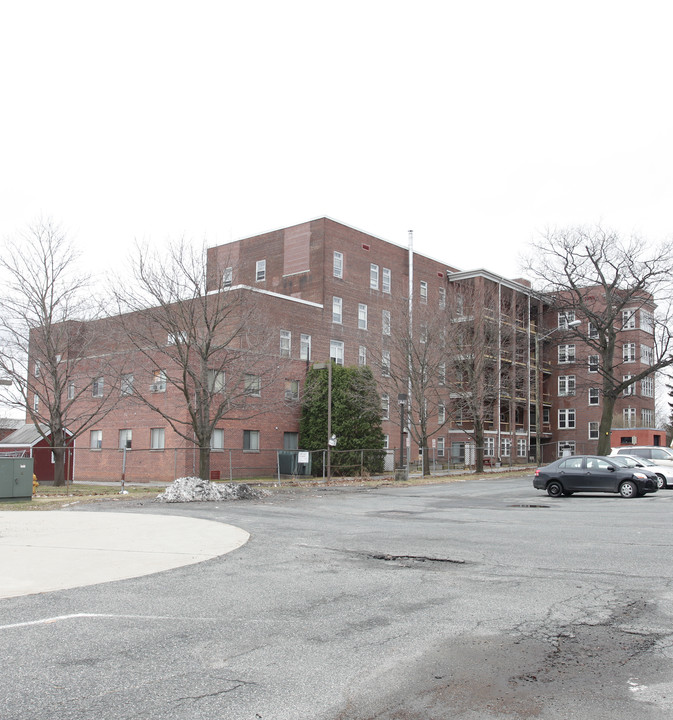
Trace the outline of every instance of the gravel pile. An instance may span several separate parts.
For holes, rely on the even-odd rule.
[[[267,491],[254,489],[244,483],[215,483],[195,477],[183,477],[176,480],[167,487],[165,491],[157,496],[156,501],[163,502],[199,502],[222,501],[259,498],[268,495]]]

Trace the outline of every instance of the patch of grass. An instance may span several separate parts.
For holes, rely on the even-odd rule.
[[[124,502],[129,500],[148,499],[153,499],[162,491],[161,487],[150,486],[144,487],[126,486],[127,494],[120,494],[120,485],[113,486],[92,484],[78,484],[67,487],[41,485],[32,500],[0,501],[0,511],[29,511],[58,509],[73,504],[88,504],[103,501],[111,501]]]

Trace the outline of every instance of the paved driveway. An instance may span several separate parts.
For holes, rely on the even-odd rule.
[[[133,579],[0,601],[1,717],[14,720],[143,718],[232,720],[499,719],[505,718],[647,720],[673,716],[672,624],[673,490],[634,500],[608,496],[579,496],[554,500],[532,489],[531,477],[473,480],[438,486],[345,491],[315,491],[248,502],[170,506],[149,504],[128,508],[127,513],[200,518],[240,527],[252,536],[240,549],[201,563]]]

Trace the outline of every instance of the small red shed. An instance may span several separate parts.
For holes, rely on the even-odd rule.
[[[0,440],[0,457],[32,457],[34,462],[34,473],[40,483],[50,484],[54,482],[54,463],[52,451],[47,441],[34,424],[25,424],[2,440]],[[71,483],[73,476],[74,448],[68,446],[66,453],[65,472],[66,482]],[[40,427],[48,436],[49,432],[45,425]],[[66,429],[66,437],[72,435]]]

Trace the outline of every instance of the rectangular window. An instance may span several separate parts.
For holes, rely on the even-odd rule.
[[[640,310],[640,328],[644,331],[650,333],[654,333],[654,317],[652,313],[645,310]]]
[[[342,323],[342,298],[334,296],[333,298],[332,321],[333,323],[340,324]]]
[[[266,278],[266,259],[256,261],[256,281],[264,281]]]
[[[36,393],[33,397],[33,410],[34,412],[38,412],[39,408],[39,397]]]
[[[551,421],[551,417],[550,408],[544,406],[543,411],[543,424],[548,425],[550,425]]]
[[[150,449],[157,450],[163,450],[165,446],[165,432],[164,428],[152,428],[150,431]]]
[[[133,374],[128,373],[121,376],[120,389],[120,395],[125,396],[133,394],[133,390],[134,376]]]
[[[599,355],[588,355],[588,373],[598,373],[599,369]]]
[[[34,364],[34,377],[38,378],[39,376],[40,378],[40,368],[41,370],[40,361],[36,360]]]
[[[370,288],[378,290],[379,288],[379,266],[375,264],[370,264]]]
[[[382,352],[382,375],[386,377],[390,376],[390,368],[391,360],[390,351],[384,350]]]
[[[642,396],[647,397],[654,397],[654,380],[652,376],[648,376],[641,380],[641,392]]]
[[[382,310],[382,334],[386,336],[391,336],[391,312],[388,310]]]
[[[72,401],[75,397],[75,386],[74,382],[69,382],[68,384],[67,399]]]
[[[260,432],[257,430],[243,430],[243,450],[248,451],[254,451],[258,452],[260,448]]]
[[[330,340],[330,359],[334,361],[337,365],[344,365],[344,343],[341,341]]]
[[[102,397],[104,388],[104,377],[99,377],[94,379],[92,383],[92,397]]]
[[[358,328],[365,330],[367,329],[367,305],[360,303],[358,306]]]
[[[333,277],[341,279],[343,278],[343,253],[334,250],[333,257]]]
[[[390,404],[389,394],[381,394],[381,404],[382,420],[389,420]]]
[[[558,364],[570,363],[575,362],[575,344],[563,344],[558,346]]]
[[[391,269],[383,267],[382,272],[382,291],[385,293],[391,293]]]
[[[624,389],[623,394],[625,396],[631,395],[635,395],[635,384],[631,384]],[[625,382],[629,380],[634,376],[631,375],[627,375],[623,376],[623,378],[624,383]]]
[[[636,329],[636,310],[632,309],[626,309],[622,311],[622,329]]]
[[[557,453],[558,457],[562,457],[564,454],[564,452],[568,452],[570,455],[574,455],[576,451],[576,446],[575,441],[559,441],[557,444]]]
[[[90,448],[94,450],[98,450],[102,448],[102,430],[90,430]]]
[[[442,309],[446,307],[446,290],[443,286],[439,286],[439,308]]]
[[[588,404],[591,406],[598,406],[600,402],[600,388],[590,388],[588,392],[589,392],[589,399]]]
[[[445,438],[443,437],[438,437],[437,440],[437,457],[442,458],[445,456]]]
[[[295,401],[299,399],[299,380],[285,380],[285,401]]]
[[[588,326],[588,337],[591,339],[597,339],[599,335],[597,326],[593,323],[594,322],[589,321]]]
[[[446,408],[444,403],[441,401],[438,405],[438,424],[443,425],[446,421]]]
[[[208,369],[208,391],[211,393],[223,393],[225,386],[225,372],[212,369]]]
[[[575,429],[575,409],[558,409],[558,429]]]
[[[165,371],[161,370],[156,370],[153,374],[153,381],[150,387],[151,392],[165,392],[166,388],[166,378]]]
[[[495,439],[492,437],[487,437],[484,441],[484,457],[495,457]]]
[[[119,449],[132,449],[132,429],[121,429],[119,432]]]
[[[509,457],[511,453],[511,446],[512,442],[510,438],[501,438],[501,457]]]
[[[246,395],[259,397],[261,394],[261,380],[260,376],[253,374],[246,373],[244,376],[244,390]]]
[[[428,295],[428,285],[426,281],[420,281],[420,303],[427,303]]]
[[[641,361],[642,363],[650,366],[653,365],[654,359],[654,353],[653,348],[645,345],[641,345]],[[635,348],[634,350],[634,357],[635,355]]]
[[[623,423],[624,427],[635,427],[636,421],[636,408],[630,407],[623,409]]]
[[[224,429],[213,429],[211,437],[210,444],[211,450],[224,450]]]
[[[291,357],[291,331],[284,330],[280,329],[280,357]]]
[[[446,363],[443,362],[438,365],[438,382],[440,386],[444,386],[446,381]]]
[[[623,360],[625,363],[636,362],[636,343],[625,343],[623,346]]]
[[[359,346],[358,361],[358,365],[363,366],[367,366],[367,350],[366,346]]]
[[[300,360],[311,361],[311,335],[305,334],[300,334]]]
[[[569,311],[558,312],[558,329],[568,329],[569,323],[575,321],[575,311],[567,310]]]
[[[232,285],[233,275],[233,267],[228,267],[223,270],[222,283],[223,287],[229,287]]]
[[[591,440],[597,440],[599,437],[599,422],[592,421],[588,423],[588,438]]]
[[[649,428],[654,427],[654,414],[653,410],[649,409],[642,409],[641,412],[642,426]]]
[[[576,385],[576,375],[569,375],[567,376],[559,376],[558,381],[558,396],[570,396],[575,395]]]
[[[525,458],[527,455],[527,444],[525,439],[517,439],[517,457],[521,458]]]
[[[167,336],[167,346],[181,344],[186,344],[188,339],[188,333],[185,331],[181,331],[174,333],[169,333]]]

